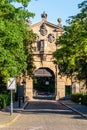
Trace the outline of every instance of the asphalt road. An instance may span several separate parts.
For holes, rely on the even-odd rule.
[[[71,110],[65,106],[61,104],[58,102],[50,100],[46,101],[48,100],[39,100],[41,101],[37,100],[39,101],[30,101],[23,112],[22,112],[20,117],[13,123],[6,127],[2,128],[0,128],[0,130],[87,130],[87,119],[83,118],[79,115]]]

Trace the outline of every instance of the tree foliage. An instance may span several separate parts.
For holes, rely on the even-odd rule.
[[[82,10],[76,15],[71,17],[67,20],[68,24],[68,26],[65,26],[64,29],[64,33],[57,41],[57,45],[62,45],[60,46],[62,47],[54,52],[54,56],[58,65],[59,69],[59,73],[62,75],[66,75],[70,77],[73,76],[80,80],[87,80],[87,1],[85,1],[78,5],[78,7]]]
[[[32,67],[33,69],[33,64],[31,64],[33,60],[32,53],[30,47],[32,46],[31,44],[34,40],[35,39],[35,35],[31,30],[27,30],[27,26],[29,26],[25,21],[25,19],[30,17],[34,17],[34,14],[27,11],[26,8],[26,7],[30,1],[31,0],[1,0],[0,3],[0,76],[4,78],[4,81],[7,81],[8,78],[11,77],[17,76],[25,70],[26,70],[26,68],[31,70]],[[10,3],[14,1],[14,2],[18,2],[22,4],[22,8],[16,8]],[[24,41],[27,41],[27,45],[26,47],[26,42]],[[27,67],[30,66],[31,68]],[[26,60],[29,59],[29,61]],[[27,49],[27,54],[26,52]],[[27,47],[28,45],[28,49]]]

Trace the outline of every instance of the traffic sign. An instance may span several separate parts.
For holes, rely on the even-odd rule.
[[[10,90],[15,90],[16,88],[16,78],[9,78],[8,82],[7,83],[7,89]]]

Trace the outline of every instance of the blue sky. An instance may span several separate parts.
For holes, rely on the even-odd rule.
[[[35,16],[32,20],[31,18],[31,23],[34,24],[40,21],[41,21],[41,15],[43,12],[44,11],[47,13],[48,17],[47,16],[47,21],[52,22],[50,23],[58,24],[57,21],[58,18],[62,18],[62,24],[65,25],[66,25],[66,21],[70,15],[71,16],[72,16],[80,12],[80,10],[79,10],[77,5],[83,1],[84,0],[31,0],[31,1],[28,6],[28,10],[31,12],[35,13]]]

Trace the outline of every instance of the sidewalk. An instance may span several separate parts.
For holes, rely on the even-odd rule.
[[[10,111],[10,106],[6,107],[7,108],[1,111],[0,112],[0,128],[6,126],[10,125],[11,124],[17,120],[21,115],[20,113],[22,109],[23,110],[26,104],[27,103],[21,103],[20,109],[19,107],[19,103],[17,102],[16,101],[13,105],[13,112],[11,116]]]
[[[87,106],[86,106],[72,102],[71,100],[61,100],[60,103],[66,106],[79,114],[83,117],[87,118]]]
[[[11,116],[10,113],[11,112],[0,111],[0,127],[6,126],[10,124],[16,120],[19,116],[21,114],[15,113],[14,112]]]

